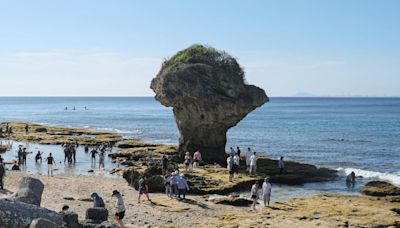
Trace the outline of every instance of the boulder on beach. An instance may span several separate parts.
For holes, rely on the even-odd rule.
[[[210,201],[216,204],[221,204],[234,206],[238,206],[245,207],[250,205],[251,203],[252,205],[252,200],[246,199],[247,198],[228,196],[230,197],[223,197],[211,199]]]
[[[268,98],[263,89],[245,83],[244,72],[236,60],[225,52],[201,45],[194,45],[179,52],[164,62],[160,71],[152,81],[150,87],[156,94],[155,98],[165,106],[172,107],[176,122],[180,133],[179,150],[182,159],[186,151],[194,152],[199,149],[202,153],[204,160],[209,163],[215,162],[224,163],[226,158],[225,150],[227,130],[234,126],[250,112],[268,102]]]
[[[8,148],[6,145],[0,145],[0,153],[3,153],[7,152]]]
[[[400,196],[400,188],[390,183],[382,181],[370,181],[372,182],[368,182],[365,186],[361,187],[361,192],[366,195],[373,196]]]
[[[51,221],[47,219],[41,218],[37,218],[39,219],[34,219],[30,225],[29,228],[58,228],[59,226]]]
[[[40,207],[42,194],[43,193],[44,187],[43,183],[39,180],[31,177],[22,177],[19,183],[19,187],[18,191],[14,195],[13,199],[17,201],[35,205]]]
[[[98,207],[94,207],[92,208],[88,208],[86,211],[86,220],[90,220],[94,222],[92,223],[101,223],[108,220],[108,211],[106,208]]]
[[[21,202],[12,200],[0,200],[0,223],[2,228],[28,227],[32,222],[34,220],[39,218],[43,218],[48,220],[60,226],[61,226],[62,222],[62,216],[58,213],[49,210],[35,205]]]

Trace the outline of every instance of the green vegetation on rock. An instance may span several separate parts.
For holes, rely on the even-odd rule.
[[[244,80],[244,73],[242,69],[238,63],[234,58],[224,51],[218,50],[212,47],[206,46],[199,44],[195,44],[181,51],[180,51],[170,58],[164,61],[163,67],[168,67],[180,63],[202,63],[220,67],[231,70],[233,73],[240,75]]]

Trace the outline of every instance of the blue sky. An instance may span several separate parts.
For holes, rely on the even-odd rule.
[[[298,94],[310,94],[324,96],[400,96],[400,1],[372,1],[364,0],[344,1],[313,0],[278,1],[212,0],[194,1],[188,0],[104,1],[100,0],[30,1],[0,1],[0,75],[1,85],[0,96],[153,96],[149,86],[151,79],[156,75],[164,58],[195,43],[207,44],[226,51],[236,57],[245,70],[247,81],[264,88],[269,96],[290,96]]]

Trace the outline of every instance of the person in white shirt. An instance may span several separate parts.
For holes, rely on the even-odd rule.
[[[255,207],[257,203],[257,200],[259,196],[259,185],[257,181],[255,184],[254,183],[251,189],[251,199],[253,200],[252,207],[253,210],[256,210]]]
[[[255,174],[256,170],[257,161],[256,152],[253,152],[253,155],[251,155],[250,160],[250,167],[249,174],[251,175]]]
[[[233,154],[231,154],[227,159],[227,168],[229,172],[229,181],[231,182],[233,181],[234,173],[233,167],[234,165],[234,161]]]
[[[239,158],[238,154],[235,154],[233,160],[234,158],[234,164],[233,169],[234,173],[238,174],[240,161],[240,156]]]
[[[112,194],[112,196],[116,198],[116,206],[115,208],[116,212],[114,217],[116,221],[121,228],[123,228],[125,227],[123,222],[122,219],[124,218],[125,214],[125,210],[126,210],[123,199],[120,193],[116,190],[114,190]]]
[[[281,156],[279,161],[278,162],[278,167],[280,171],[281,175],[284,171],[284,168],[285,164],[284,163],[284,159],[283,161],[284,157],[282,156]]]
[[[267,202],[269,207],[272,187],[270,183],[269,182],[269,178],[265,178],[264,182],[262,186],[262,194],[264,202],[264,206],[267,207]]]
[[[253,151],[252,153],[251,148],[248,148],[247,152],[246,153],[246,161],[247,171],[250,172],[250,158],[253,154]]]

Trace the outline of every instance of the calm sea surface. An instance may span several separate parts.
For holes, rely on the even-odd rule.
[[[239,146],[244,149],[249,147],[272,158],[277,158],[282,155],[288,160],[295,160],[332,168],[339,170],[343,175],[354,170],[357,174],[369,179],[378,179],[388,180],[400,186],[400,98],[271,98],[269,103],[251,113],[235,127],[229,130],[227,149],[231,146]],[[163,106],[152,98],[148,97],[142,98],[137,97],[123,98],[88,98],[76,97],[62,98],[36,97],[32,98],[20,97],[0,97],[0,122],[7,121],[25,121],[82,128],[105,130],[117,132],[130,136],[140,137],[145,141],[161,143],[176,144],[179,136],[171,109]],[[329,184],[325,188],[333,188]],[[76,111],[72,110],[75,105]],[[68,106],[68,110],[63,109]]]

